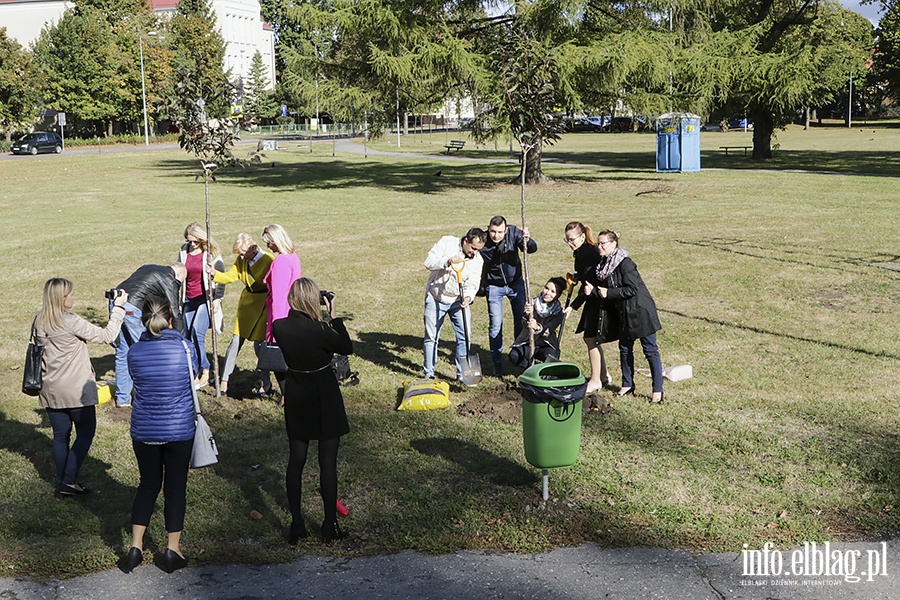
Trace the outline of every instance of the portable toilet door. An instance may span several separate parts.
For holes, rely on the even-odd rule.
[[[659,117],[657,123],[657,172],[691,172],[700,170],[700,117],[696,115],[669,113]]]

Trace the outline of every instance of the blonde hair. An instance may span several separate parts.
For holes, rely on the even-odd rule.
[[[294,254],[294,243],[282,226],[275,224],[270,224],[263,229],[262,241],[267,244],[272,243],[278,248],[279,253],[290,254]]]
[[[62,329],[64,316],[68,311],[64,305],[64,298],[72,293],[74,285],[70,280],[62,278],[52,278],[46,282],[43,289],[42,306],[35,319],[35,327],[45,331]]]
[[[200,248],[204,251],[208,252],[211,256],[218,257],[220,253],[218,245],[212,237],[207,238],[206,229],[197,222],[192,222],[186,226],[184,233],[185,240],[189,234],[200,240],[199,241]]]
[[[243,254],[245,252],[252,246],[257,245],[254,239],[249,234],[241,232],[236,237],[233,246],[233,253],[239,255]]]
[[[293,309],[304,313],[314,320],[319,321],[323,320],[321,308],[321,293],[316,283],[312,280],[308,278],[300,278],[293,282],[288,294],[288,300],[289,306]]]
[[[572,221],[566,225],[565,232],[572,230],[577,230],[577,234],[585,234],[585,242],[590,245],[595,245],[592,231],[590,227],[580,222]]]
[[[173,270],[175,278],[180,282],[184,282],[187,275],[187,271],[186,267],[183,263],[175,261],[168,266]]]
[[[150,297],[144,304],[141,316],[141,321],[150,334],[157,337],[161,331],[168,328],[173,317],[172,310],[168,302],[156,297]]]

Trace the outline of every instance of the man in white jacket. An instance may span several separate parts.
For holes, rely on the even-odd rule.
[[[424,315],[425,336],[424,341],[424,376],[433,379],[440,333],[445,316],[449,315],[456,335],[456,359],[457,379],[461,379],[462,373],[460,358],[467,353],[463,318],[470,322],[469,305],[475,297],[480,283],[483,263],[480,252],[487,240],[486,232],[478,228],[472,228],[461,238],[450,236],[442,237],[430,250],[424,264],[430,273],[426,289]],[[460,270],[462,278],[462,291],[458,282],[456,270]]]

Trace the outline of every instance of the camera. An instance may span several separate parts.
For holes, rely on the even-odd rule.
[[[114,300],[125,291],[121,289],[113,288],[105,292],[105,298],[109,300]]]
[[[327,291],[323,290],[320,290],[320,304],[325,305],[331,302],[335,297],[334,292]]]

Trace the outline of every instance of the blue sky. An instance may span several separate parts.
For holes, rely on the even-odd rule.
[[[841,0],[841,4],[845,7],[850,9],[864,16],[877,25],[880,16],[879,12],[880,4],[871,4],[861,5],[857,0]]]

